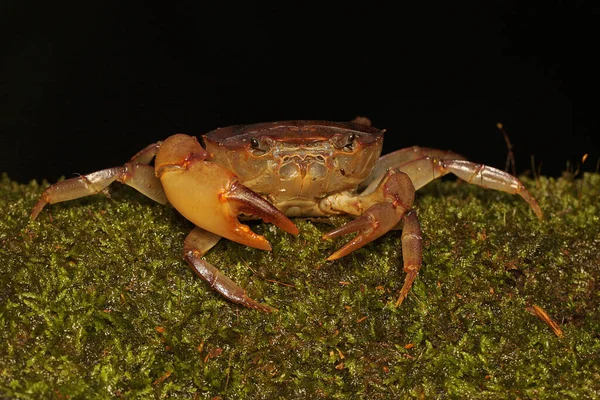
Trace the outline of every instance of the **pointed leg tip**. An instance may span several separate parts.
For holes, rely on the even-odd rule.
[[[544,215],[540,213],[541,214],[537,214],[538,220],[541,221],[545,221],[545,217]]]
[[[276,308],[263,303],[261,303],[251,298],[247,297],[245,297],[241,304],[249,308],[259,311],[267,313],[272,313],[279,312],[279,309]]]
[[[534,198],[530,196],[530,199],[524,198],[528,202],[534,213],[540,221],[541,221],[545,220],[544,215],[538,203]]]
[[[262,305],[264,306],[258,309],[258,310],[266,313],[275,313],[279,312],[279,309],[266,305]]]
[[[401,294],[395,303],[395,307],[398,308],[403,302],[406,296]]]
[[[31,220],[35,220],[48,202],[43,199],[40,199],[36,204],[32,210],[30,214],[30,218]]]
[[[534,212],[540,221],[544,221],[545,219],[545,217],[539,206],[535,208],[534,207]]]

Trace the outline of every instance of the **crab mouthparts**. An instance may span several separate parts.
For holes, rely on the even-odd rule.
[[[285,156],[281,159],[279,171],[280,177],[283,179],[291,179],[300,177],[301,179],[305,179],[308,175],[310,179],[316,180],[322,178],[327,173],[326,162],[326,158],[321,155],[313,156],[315,155],[296,155],[292,156]]]

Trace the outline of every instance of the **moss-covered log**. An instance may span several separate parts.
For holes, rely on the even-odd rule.
[[[114,188],[111,200],[101,195],[47,207],[34,223],[27,217],[43,188],[35,183],[21,185],[2,178],[0,193],[0,398],[284,398],[429,398],[445,395],[451,398],[600,398],[600,174],[586,174],[579,180],[542,178],[524,181],[547,215],[541,223],[520,198],[455,182],[435,182],[419,192],[416,205],[424,233],[424,265],[409,296],[399,309],[393,306],[404,278],[401,265],[400,232],[392,232],[345,258],[330,263],[324,259],[345,240],[321,241],[320,236],[344,219],[318,220],[295,219],[302,233],[297,238],[263,223],[252,227],[271,241],[274,251],[265,253],[223,240],[206,257],[257,298],[281,310],[270,315],[239,307],[221,298],[191,272],[182,259],[182,241],[192,227],[172,207],[155,204],[127,187]],[[526,310],[536,304],[560,324],[565,336],[558,338],[544,322]]]

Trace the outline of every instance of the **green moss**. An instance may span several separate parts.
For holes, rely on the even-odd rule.
[[[392,306],[403,279],[399,231],[390,234],[336,262],[324,261],[345,240],[321,241],[319,236],[345,220],[296,220],[302,235],[294,237],[263,223],[251,226],[272,241],[274,252],[263,252],[223,240],[206,257],[257,298],[279,308],[280,312],[268,315],[234,305],[213,292],[189,270],[181,256],[183,240],[192,227],[170,207],[159,206],[126,187],[116,187],[111,200],[100,196],[50,206],[32,223],[27,215],[43,189],[35,183],[19,185],[4,177],[0,185],[0,281],[0,398],[213,398],[354,398],[359,394],[369,398],[430,398],[444,395],[451,398],[594,398],[600,396],[600,241],[600,174],[587,174],[580,180],[541,178],[536,182],[524,180],[548,217],[540,223],[520,198],[452,182],[435,182],[420,192],[416,205],[424,233],[424,265],[410,295],[399,309]],[[525,310],[535,303],[560,323],[566,335],[558,339],[545,323]]]

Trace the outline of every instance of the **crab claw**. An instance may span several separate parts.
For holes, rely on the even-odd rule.
[[[398,213],[395,208],[391,203],[384,202],[373,205],[361,216],[323,235],[322,239],[331,239],[354,232],[358,234],[341,248],[328,257],[328,260],[335,260],[342,257],[380,237],[394,227],[402,217],[402,213]]]
[[[223,237],[245,245],[265,250],[271,250],[271,246],[264,237],[251,231],[248,226],[240,223],[237,218],[240,213],[249,214],[271,223],[292,234],[298,234],[298,229],[287,217],[272,204],[239,182],[236,175],[222,166],[206,160],[209,156],[194,137],[180,134],[170,137],[163,143],[155,161],[156,172],[161,182],[168,200],[182,215],[197,226]]]
[[[259,217],[265,222],[272,223],[290,234],[297,235],[299,231],[295,224],[290,220],[278,209],[271,203],[250,189],[235,180],[228,191],[222,195],[228,203],[231,212],[236,216],[240,213],[249,214],[253,216]],[[240,223],[234,218],[235,229],[239,229],[245,232],[248,231],[254,235],[264,239],[262,236],[254,234],[247,226]],[[270,246],[267,241],[268,248],[270,251]]]

